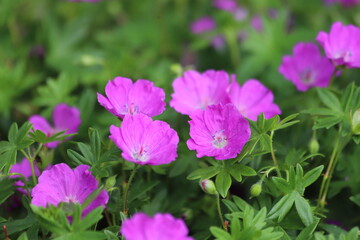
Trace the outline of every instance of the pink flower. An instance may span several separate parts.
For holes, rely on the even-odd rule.
[[[216,26],[216,24],[213,18],[211,17],[203,17],[195,21],[191,24],[191,32],[194,34],[199,34],[213,30]]]
[[[81,122],[79,110],[75,107],[70,107],[64,103],[60,103],[54,108],[52,116],[54,124],[54,127],[50,126],[50,125],[46,119],[39,115],[34,115],[30,117],[29,121],[33,126],[34,130],[39,130],[45,133],[49,137],[59,132],[64,131],[66,132],[63,134],[71,134],[76,133]],[[56,148],[60,141],[49,142],[50,143],[44,144],[49,148]]]
[[[108,82],[105,89],[106,94],[107,98],[102,95],[98,93],[98,103],[105,108],[114,115],[122,119],[128,114],[133,115],[138,113],[142,113],[147,115],[151,117],[161,114],[165,109],[165,92],[160,88],[154,86],[153,82],[146,80],[137,80],[134,84],[130,79],[122,77],[117,77],[113,80]]]
[[[207,107],[205,110],[199,110],[190,115],[191,121],[189,121],[190,127],[190,135],[191,139],[187,140],[187,144],[190,150],[196,150],[198,159],[204,156],[214,157],[218,160],[224,160],[234,158],[240,153],[243,147],[250,137],[251,133],[250,127],[248,122],[238,111],[233,104],[230,103],[225,105],[220,104]]]
[[[39,177],[39,182],[33,189],[31,194],[32,198],[31,204],[37,206],[46,207],[50,205],[58,206],[60,202],[82,204],[88,196],[98,188],[98,182],[94,176],[92,176],[88,165],[80,165],[73,170],[68,165],[61,163],[51,167],[49,170],[45,170]],[[107,191],[103,190],[83,211],[83,216],[84,216],[94,209],[100,206],[106,207],[105,206],[109,198]]]
[[[227,11],[232,12],[239,7],[236,1],[234,0],[214,0],[213,3],[216,8]]]
[[[311,43],[298,43],[294,48],[293,52],[294,56],[285,56],[283,57],[281,66],[279,68],[279,72],[284,75],[285,78],[295,84],[296,88],[300,91],[306,91],[310,88],[315,87],[321,87],[323,88],[328,86],[335,68],[331,62],[325,57],[322,57],[320,52],[318,48],[315,44]]]
[[[133,217],[124,221],[121,227],[120,232],[124,236],[125,240],[193,240],[193,238],[188,236],[188,229],[186,225],[182,219],[178,219],[174,218],[171,214],[165,213],[167,214],[157,213],[152,218],[143,213],[136,213]]]
[[[273,102],[274,98],[273,93],[268,89],[259,81],[254,79],[247,80],[241,87],[235,80],[230,84],[229,89],[229,94],[231,101],[236,107],[241,114],[245,117],[253,121],[256,121],[258,116],[263,112],[266,119],[271,118],[276,115],[281,114],[280,108]]]
[[[258,15],[257,15],[251,18],[251,25],[257,32],[261,32],[263,29],[263,23],[262,18]]]
[[[172,95],[172,99],[170,102],[170,106],[180,113],[187,115],[191,114],[194,111],[200,109],[204,109],[208,106],[215,104],[222,103],[224,104],[230,102],[226,91],[229,81],[229,75],[225,71],[221,71],[209,70],[201,74],[193,70],[185,71],[183,76],[175,79],[173,85],[174,92]]]
[[[325,32],[321,32],[318,34],[316,39],[324,49],[327,57],[333,61],[335,65],[344,65],[349,68],[356,68],[360,67],[360,28],[353,25],[344,25],[340,22],[335,22],[332,26],[329,34]]]
[[[23,158],[20,162],[13,165],[12,166],[9,172],[12,173],[20,173],[22,175],[15,175],[10,176],[10,178],[15,178],[22,177],[20,176],[23,175],[26,178],[27,182],[32,175],[32,172],[30,163],[27,158]],[[35,175],[38,176],[40,175],[40,171],[36,164],[36,162],[34,162],[34,167]],[[26,185],[21,181],[19,180],[14,183],[15,186],[19,186],[22,187]],[[17,188],[17,190],[25,194],[28,193],[22,188]]]
[[[110,138],[122,151],[122,157],[127,160],[142,165],[156,165],[167,164],[175,160],[177,156],[177,147],[179,140],[178,136],[175,130],[171,129],[168,123],[158,120],[154,121],[149,117],[143,114],[132,115],[125,116],[120,128],[113,125],[110,128]]]

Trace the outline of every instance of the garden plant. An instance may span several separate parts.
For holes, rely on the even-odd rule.
[[[46,239],[67,240],[189,240],[193,239],[244,240],[356,240],[360,238],[360,66],[360,0],[354,0],[48,0],[0,0],[0,240],[39,240]]]

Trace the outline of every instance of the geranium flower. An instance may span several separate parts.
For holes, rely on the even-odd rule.
[[[216,24],[213,18],[211,17],[205,16],[207,17],[203,17],[199,19],[198,19],[191,24],[191,32],[194,34],[199,34],[213,30],[216,26]]]
[[[69,166],[64,163],[60,163],[51,167],[49,170],[45,170],[39,177],[39,182],[33,189],[31,194],[32,198],[31,204],[42,207],[46,207],[50,205],[58,206],[61,202],[82,204],[89,195],[98,188],[98,182],[89,170],[89,166],[85,165],[79,165],[73,171]],[[82,215],[84,216],[94,209],[100,206],[106,207],[105,206],[109,198],[107,191],[103,190],[83,211]]]
[[[107,98],[98,93],[98,101],[100,104],[102,106],[114,115],[122,119],[128,114],[133,115],[138,113],[142,113],[147,115],[151,117],[161,114],[165,109],[165,92],[160,88],[154,86],[153,82],[146,80],[137,80],[134,84],[130,79],[122,77],[117,77],[113,80],[108,82],[105,89]]]
[[[230,102],[226,91],[229,81],[229,75],[225,71],[221,71],[209,70],[201,74],[193,70],[185,71],[183,76],[175,79],[173,85],[174,92],[172,95],[172,99],[170,102],[170,106],[174,108],[178,112],[186,115],[190,114],[196,110],[200,109],[204,109],[208,106],[215,104],[222,103],[224,104]]]
[[[165,213],[166,214],[159,213],[155,214],[152,218],[143,213],[137,213],[132,217],[124,221],[121,227],[120,232],[124,236],[125,240],[193,240],[193,238],[188,236],[188,229],[186,225],[182,219],[178,219],[174,218],[171,214]]]
[[[175,130],[171,129],[168,123],[158,120],[154,121],[149,117],[143,114],[132,115],[127,115],[124,119],[120,128],[113,125],[110,128],[110,138],[122,151],[122,157],[127,160],[142,165],[156,165],[167,164],[175,160],[177,156],[177,147],[179,140],[178,136]]]
[[[299,91],[306,91],[310,88],[315,87],[321,87],[323,88],[328,86],[335,68],[331,62],[325,57],[321,56],[320,50],[315,44],[311,43],[299,43],[295,45],[293,52],[293,56],[285,56],[283,57],[281,66],[279,68],[279,72],[284,75],[285,78],[293,83]]]
[[[353,25],[344,25],[340,22],[335,22],[332,26],[329,34],[325,32],[321,32],[317,35],[316,39],[320,44],[324,48],[326,56],[333,61],[335,65],[344,65],[349,68],[356,68],[360,67],[360,28]]]
[[[66,132],[63,134],[72,134],[77,132],[80,124],[81,124],[80,114],[79,110],[75,107],[70,107],[63,103],[56,105],[53,111],[52,117],[54,125],[54,127],[51,126],[47,120],[43,117],[39,115],[34,115],[30,117],[29,121],[33,126],[34,130],[39,130],[45,133],[49,137],[59,132],[64,131]],[[48,148],[56,148],[60,141],[56,141],[45,144]]]
[[[23,158],[20,162],[13,165],[12,166],[9,172],[12,173],[19,173],[25,177],[27,182],[32,175],[32,172],[30,163],[27,158]],[[34,171],[36,176],[38,176],[40,175],[40,171],[36,164],[36,162],[34,162]],[[14,183],[15,186],[19,186],[22,187],[26,185],[21,181],[19,180]],[[25,194],[26,194],[26,190],[25,190],[22,188],[17,188],[17,190]],[[13,175],[9,177],[12,178],[17,178],[21,176],[19,175]]]
[[[241,87],[235,80],[230,84],[229,89],[229,96],[232,102],[243,116],[251,120],[256,121],[258,116],[263,112],[266,119],[271,118],[276,115],[281,114],[280,108],[273,102],[274,98],[273,93],[268,89],[259,81],[254,79],[247,80]]]
[[[204,156],[213,157],[218,160],[224,160],[236,157],[241,151],[246,142],[249,140],[251,133],[250,127],[248,122],[240,113],[233,104],[230,103],[225,105],[220,104],[207,107],[205,110],[199,110],[190,115],[191,120],[189,121],[190,127],[190,137],[192,138],[187,141],[187,145],[190,150],[196,150],[198,159]]]

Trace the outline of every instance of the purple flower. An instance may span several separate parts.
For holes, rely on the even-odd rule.
[[[39,115],[34,115],[30,117],[29,121],[33,126],[34,130],[39,130],[45,133],[49,137],[59,132],[64,131],[66,132],[63,134],[71,134],[76,133],[81,122],[79,110],[75,107],[70,107],[64,103],[60,103],[54,108],[52,116],[54,124],[54,127],[51,126],[46,119]],[[56,148],[60,141],[49,142],[50,143],[44,144],[49,148]]]
[[[346,7],[350,7],[355,5],[360,4],[360,0],[324,0],[325,4],[329,5],[337,2]]]
[[[209,70],[201,74],[193,70],[185,71],[183,76],[175,79],[173,85],[174,92],[172,95],[172,99],[170,102],[170,106],[180,113],[187,115],[198,109],[205,109],[207,106],[220,103],[224,104],[229,102],[226,90],[229,82],[229,75],[225,71],[221,71]]]
[[[30,162],[25,158],[23,158],[20,162],[13,165],[12,166],[9,172],[12,173],[19,173],[25,177],[27,182],[32,175],[32,174]],[[34,167],[35,175],[38,176],[40,175],[40,171],[36,164],[36,162],[34,162]],[[17,181],[13,184],[16,186],[20,186],[22,187],[26,185],[21,181]],[[22,188],[18,188],[16,189],[25,194],[26,194],[26,191]],[[17,178],[21,176],[19,175],[13,175],[9,177],[12,178]]]
[[[88,165],[79,165],[73,171],[68,165],[61,163],[51,167],[49,170],[45,170],[39,177],[39,182],[33,189],[31,194],[32,198],[31,204],[42,207],[46,207],[50,205],[58,206],[60,202],[82,204],[89,195],[98,188],[98,182],[94,176],[92,176]],[[83,211],[83,216],[84,216],[94,209],[100,206],[106,207],[105,206],[109,198],[107,191],[103,190]]]
[[[143,213],[136,213],[133,217],[124,221],[121,227],[120,232],[124,236],[125,240],[193,240],[193,238],[188,236],[188,229],[186,225],[182,219],[178,219],[174,218],[171,214],[165,213],[167,214],[157,213],[152,218]]]
[[[128,114],[133,115],[138,113],[142,113],[147,115],[151,117],[161,114],[165,109],[165,92],[160,88],[154,86],[153,82],[146,80],[137,80],[134,84],[130,79],[122,77],[117,77],[113,80],[108,82],[105,89],[106,94],[107,98],[102,95],[98,93],[98,103],[105,108],[114,115],[122,119]]]
[[[213,30],[216,26],[216,24],[213,18],[206,16],[208,17],[203,17],[195,21],[191,24],[191,32],[194,34],[199,34]]]
[[[262,18],[258,15],[257,15],[251,18],[251,25],[257,32],[261,32],[263,29],[263,25]]]
[[[215,0],[213,1],[214,7],[215,7],[219,9],[227,11],[232,12],[239,7],[236,1],[234,0]]]
[[[224,50],[224,49],[226,45],[226,43],[224,37],[221,35],[217,35],[215,36],[214,36],[211,43],[214,48],[218,50]]]
[[[295,84],[296,88],[300,91],[306,91],[310,88],[315,87],[326,87],[330,84],[331,77],[335,69],[332,63],[325,57],[321,56],[320,50],[315,44],[311,43],[298,43],[293,50],[293,56],[285,56],[283,57],[281,66],[279,68],[279,72],[284,75],[285,78]]]
[[[127,160],[142,165],[156,165],[167,164],[175,160],[177,156],[177,147],[179,140],[178,136],[175,130],[171,129],[168,123],[158,120],[154,121],[149,117],[143,114],[138,114],[131,116],[129,115],[124,118],[120,128],[113,125],[110,128],[110,138],[122,151],[122,157]]]
[[[356,68],[360,67],[360,28],[353,25],[344,25],[340,22],[335,22],[332,26],[329,34],[325,32],[321,32],[317,35],[316,39],[320,44],[324,48],[326,56],[333,61],[335,65],[344,65],[349,68]]]
[[[198,159],[204,156],[214,157],[218,160],[224,160],[236,157],[241,151],[246,142],[249,140],[251,133],[250,127],[248,122],[238,111],[233,104],[230,103],[225,105],[220,104],[207,107],[205,110],[199,110],[190,115],[191,120],[189,121],[190,127],[190,139],[186,142],[190,150],[196,150]]]
[[[259,81],[254,79],[247,80],[241,87],[235,80],[230,84],[229,89],[229,94],[231,101],[236,107],[241,114],[245,117],[253,121],[256,121],[258,116],[263,112],[266,119],[271,118],[276,115],[282,114],[280,108],[273,102],[274,98],[273,93],[268,89]]]

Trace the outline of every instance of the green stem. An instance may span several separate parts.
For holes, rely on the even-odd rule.
[[[274,131],[271,131],[271,135],[270,136],[271,140],[270,142],[271,154],[274,165],[276,167],[277,175],[280,177],[282,177],[281,172],[279,168],[277,160],[274,152],[273,143],[273,139]]]
[[[342,145],[341,142],[342,136],[341,138],[342,127],[340,127],[339,130],[338,136],[337,136],[333,151],[330,159],[329,164],[323,178],[319,194],[317,207],[324,208],[326,204],[326,199],[328,192],[332,176],[336,167],[340,154],[351,138],[351,134],[350,134],[342,141]]]
[[[228,229],[226,228],[222,213],[221,208],[220,199],[220,195],[218,194],[216,194],[217,198],[217,207],[218,213],[221,223],[222,227],[226,230]]]
[[[128,194],[130,186],[135,175],[136,171],[138,167],[137,163],[132,171],[128,181],[125,188],[124,195],[124,206],[123,211],[125,216],[128,216],[127,201],[128,203]]]

